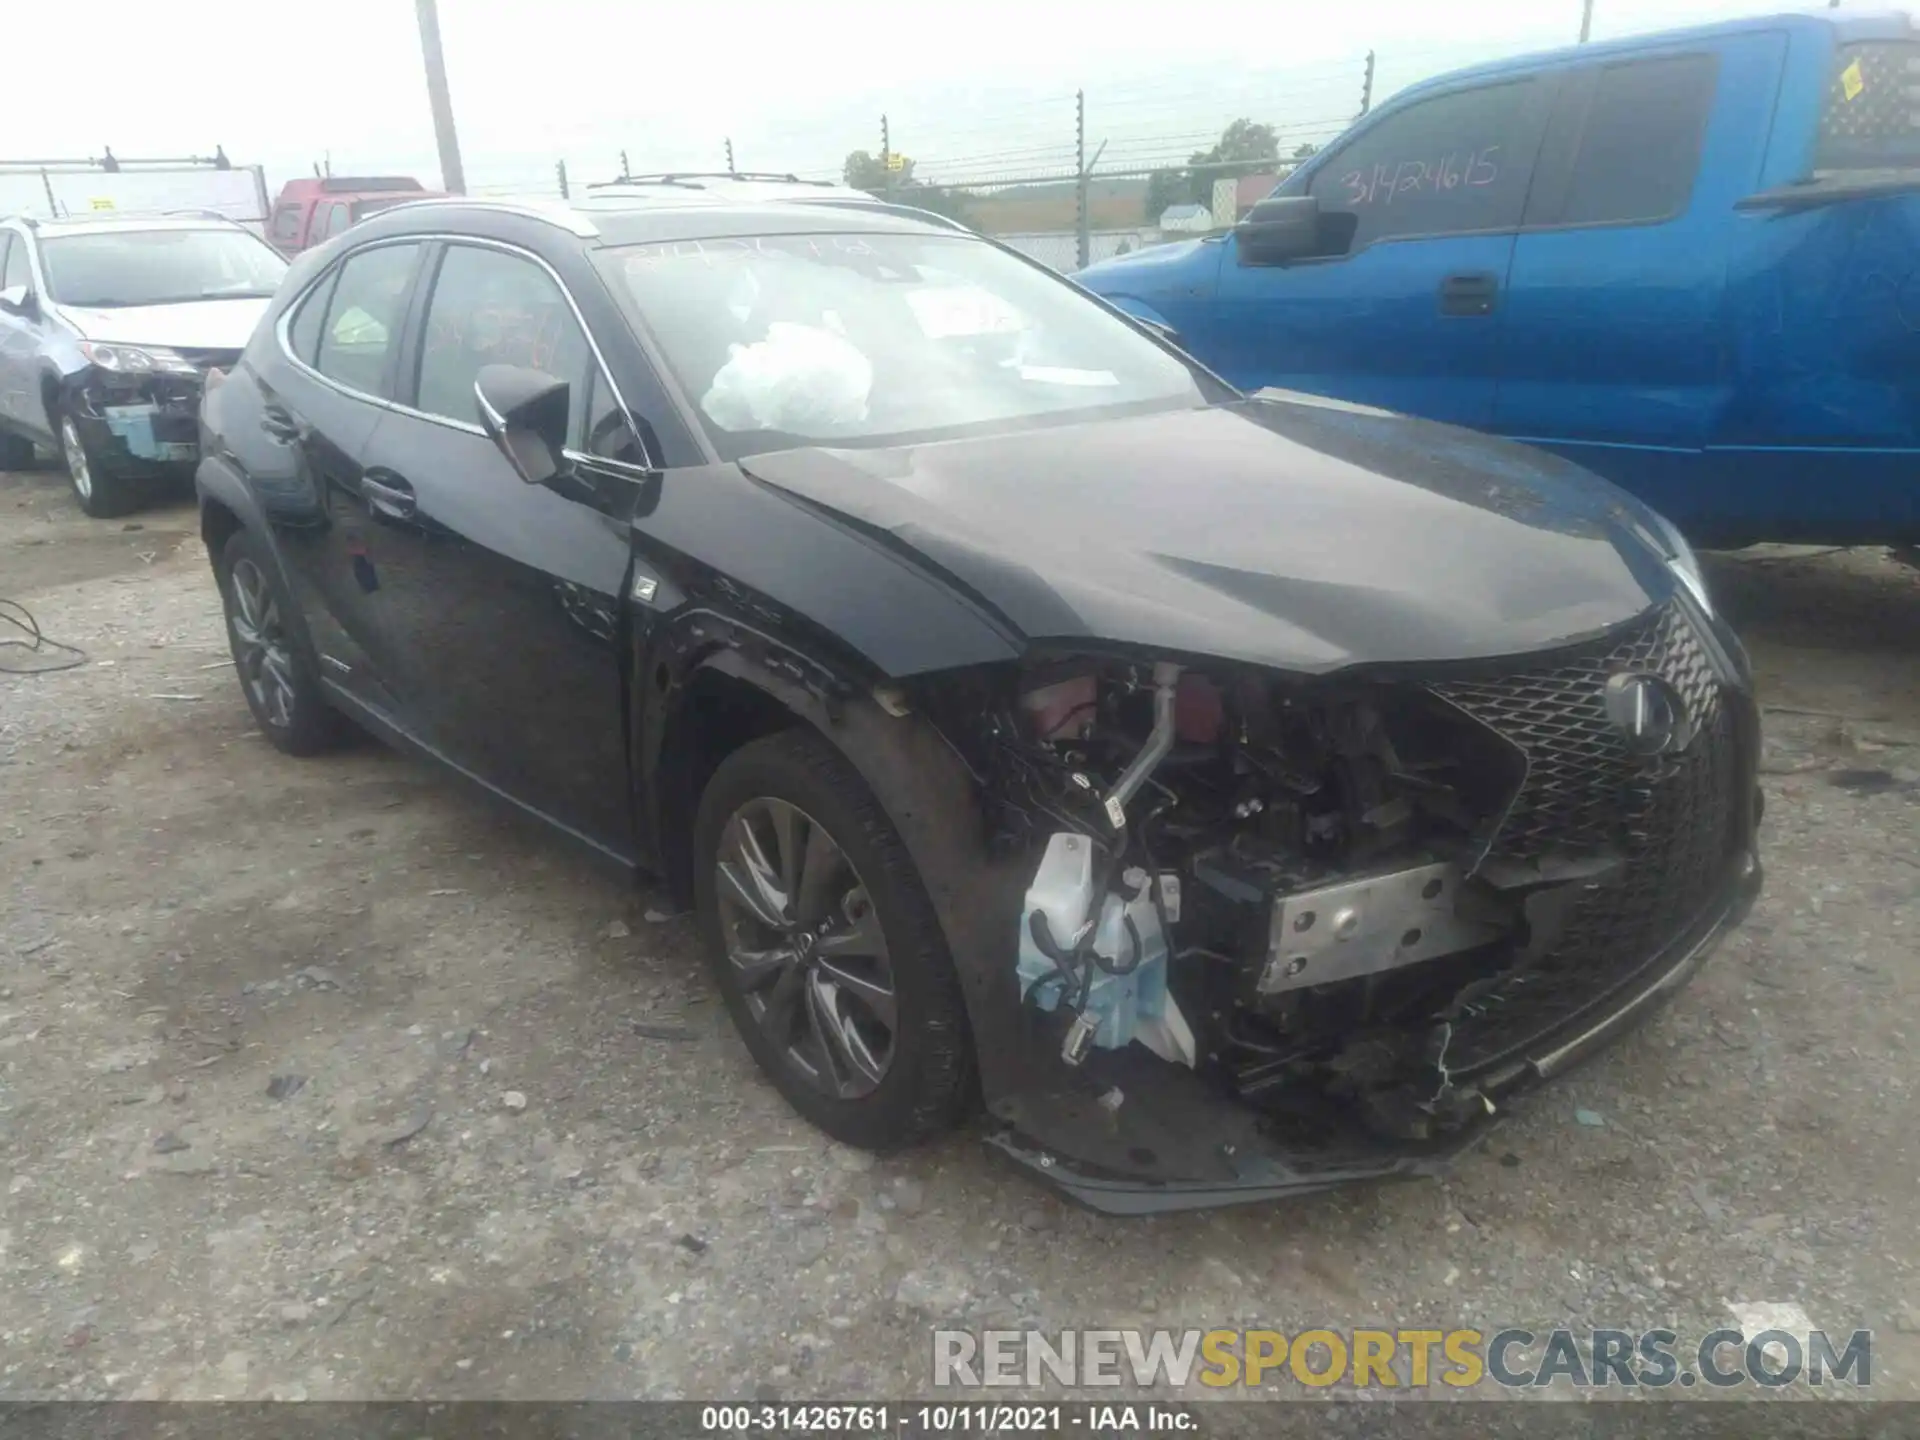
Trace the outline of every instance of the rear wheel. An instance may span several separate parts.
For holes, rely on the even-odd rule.
[[[77,501],[84,512],[95,518],[110,518],[128,513],[139,506],[142,496],[137,482],[103,472],[96,453],[90,450],[74,417],[63,413],[58,419],[58,435],[62,457]]]
[[[223,547],[218,571],[231,649],[245,699],[267,740],[286,754],[310,756],[336,744],[344,727],[343,719],[326,704],[317,679],[288,622],[293,610],[259,541],[245,529],[234,532]]]
[[[868,1149],[893,1149],[931,1137],[958,1124],[974,1097],[973,1058],[963,998],[943,934],[907,849],[861,776],[829,742],[808,730],[794,730],[749,744],[722,762],[702,796],[695,832],[696,893],[709,961],[730,1012],[754,1058],[796,1110],[834,1138]]]

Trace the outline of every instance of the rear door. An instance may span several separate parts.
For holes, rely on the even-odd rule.
[[[1782,35],[1757,32],[1720,38],[1712,47],[1663,47],[1573,69],[1561,89],[1515,252],[1508,290],[1504,366],[1493,420],[1498,432],[1548,446],[1634,489],[1677,518],[1691,507],[1684,495],[1694,461],[1731,396],[1733,375],[1724,341],[1725,281],[1734,203],[1753,188],[1762,163],[1784,47]]]
[[[405,726],[417,739],[469,774],[611,853],[630,856],[633,847],[618,617],[630,556],[630,522],[638,485],[615,477],[543,488],[522,482],[479,425],[473,384],[483,366],[501,364],[538,369],[569,381],[571,447],[611,455],[623,453],[624,427],[577,310],[553,271],[531,252],[494,242],[447,241],[415,320],[398,406],[364,447],[365,483],[387,518],[367,535],[367,560],[378,586],[363,601],[389,687],[400,693]]]
[[[1327,394],[1456,423],[1484,426],[1492,417],[1508,269],[1550,97],[1550,81],[1527,74],[1428,96],[1383,115],[1316,165],[1306,186],[1336,228],[1345,217],[1353,238],[1342,254],[1279,266],[1249,265],[1230,235],[1219,273],[1213,347],[1202,356],[1243,389],[1272,385]]]
[[[284,319],[274,360],[259,370],[263,405],[257,422],[272,444],[277,465],[253,464],[250,477],[270,520],[329,680],[385,715],[396,711],[398,697],[384,683],[393,659],[382,654],[370,607],[379,585],[368,557],[376,534],[392,521],[366,487],[361,458],[387,416],[398,373],[407,309],[428,244],[415,240],[372,245],[350,253],[315,282]]]

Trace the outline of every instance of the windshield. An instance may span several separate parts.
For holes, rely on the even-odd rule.
[[[42,256],[49,299],[82,307],[122,307],[273,295],[288,263],[261,239],[239,229],[166,229],[147,231],[118,231],[50,237],[43,241]]]
[[[1007,428],[1151,408],[1191,408],[1226,396],[1206,393],[1196,372],[1071,286],[986,244],[960,236],[847,234],[745,237],[667,242],[604,251],[600,262],[631,298],[718,450],[726,458],[811,444],[882,443],[968,429]]]
[[[1920,41],[1873,40],[1838,46],[1820,127],[1815,164],[1816,174],[1920,168]]]

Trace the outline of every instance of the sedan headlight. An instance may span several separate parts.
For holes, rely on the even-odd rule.
[[[1713,616],[1714,608],[1697,556],[1686,540],[1676,532],[1672,533],[1667,563],[1706,615]]]
[[[1708,616],[1714,616],[1714,608],[1697,555],[1679,530],[1663,516],[1651,510],[1644,510],[1645,528],[1653,545],[1674,575]]]
[[[118,344],[81,342],[79,347],[88,360],[103,370],[123,374],[167,373],[196,375],[199,371],[193,364],[171,349],[151,346],[140,347]]]

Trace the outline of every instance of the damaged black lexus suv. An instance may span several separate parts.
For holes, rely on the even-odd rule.
[[[752,1053],[800,1113],[847,1143],[893,1148],[953,1126],[982,1103],[991,1144],[1095,1207],[1118,1212],[1205,1206],[1434,1169],[1480,1135],[1512,1095],[1592,1054],[1676,991],[1758,892],[1757,721],[1746,660],[1674,529],[1619,491],[1531,450],[1302,393],[1238,394],[1158,337],[1051,273],[940,220],[837,192],[681,184],[616,188],[568,210],[448,200],[391,209],[296,265],[232,375],[206,396],[198,486],[244,695],[270,740],[292,754],[321,749],[344,718],[439,759],[627,867],[654,872],[695,911],[719,987]]]

